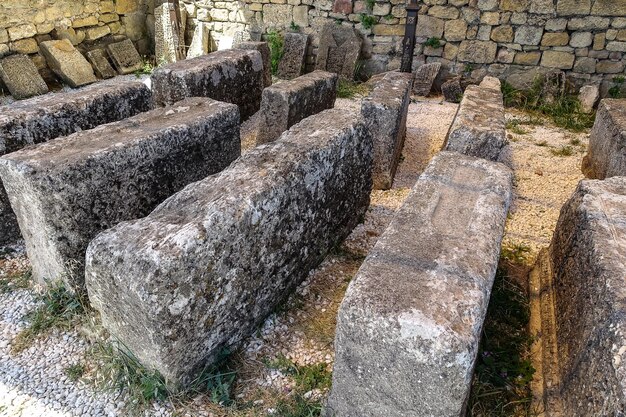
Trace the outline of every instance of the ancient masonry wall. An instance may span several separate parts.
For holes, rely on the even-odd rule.
[[[420,0],[415,66],[425,62],[442,62],[444,70],[467,75],[479,79],[487,73],[507,80],[519,87],[530,84],[535,76],[553,69],[563,69],[575,88],[587,83],[603,83],[603,95],[613,84],[613,76],[624,73],[626,45],[626,0]],[[181,0],[188,13],[188,31],[199,21],[208,23],[214,43],[230,43],[237,32],[244,31],[257,35],[273,31],[296,30],[313,36],[307,59],[307,70],[313,69],[318,46],[320,27],[328,22],[353,26],[367,39],[363,46],[361,71],[371,74],[399,68],[406,13],[404,0],[245,0],[239,1]]]

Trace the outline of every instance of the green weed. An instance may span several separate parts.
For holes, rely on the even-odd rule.
[[[506,122],[506,129],[511,131],[512,133],[520,135],[524,135],[529,133],[522,128],[521,128],[520,124],[521,124],[519,120],[517,119],[513,119]]]
[[[367,86],[365,84],[347,80],[341,78],[338,83],[337,92],[337,96],[341,98],[346,98],[351,99],[358,95],[363,95],[367,94],[368,90]]]
[[[144,58],[142,62],[142,67],[134,73],[139,79],[142,75],[149,75],[153,73],[157,66],[154,63],[154,62],[148,59]]]
[[[279,63],[281,60],[283,55],[284,39],[283,35],[278,32],[274,31],[270,31],[267,35],[267,39],[270,50],[271,70],[272,75],[276,75],[278,68]]]
[[[430,47],[434,49],[437,49],[441,47],[441,42],[439,38],[436,37],[432,37],[428,39],[427,40],[424,44],[426,46]]]
[[[293,31],[298,31],[300,30],[300,26],[298,25],[293,21],[291,21],[290,25],[290,29]]]
[[[31,270],[27,270],[29,271],[23,272],[15,273],[0,277],[0,294],[5,294],[10,293],[16,290],[21,289],[28,288],[31,280],[32,274]]]
[[[559,156],[563,157],[572,156],[575,152],[573,147],[568,145],[564,145],[558,148],[551,148],[550,151],[554,156]]]
[[[369,11],[372,12],[374,6],[376,2],[376,0],[365,0],[366,6]]]
[[[84,364],[74,364],[64,369],[65,373],[71,381],[76,381],[81,378],[84,374],[86,370],[86,368]]]
[[[608,93],[609,97],[614,98],[620,98],[622,94],[621,95],[621,90],[624,83],[626,79],[624,76],[616,76],[612,79],[614,84],[610,89],[609,87]]]
[[[368,15],[364,13],[360,15],[360,21],[363,27],[363,28],[368,29],[372,28],[376,23],[378,19],[374,16]]]

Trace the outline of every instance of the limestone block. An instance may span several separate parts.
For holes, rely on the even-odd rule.
[[[497,49],[497,43],[491,41],[473,40],[466,40],[461,42],[458,53],[458,60],[463,62],[482,63],[493,63],[495,60]]]
[[[626,13],[626,0],[594,0],[593,6],[591,10],[591,14],[595,15],[608,16],[618,16],[623,17]]]
[[[40,45],[41,54],[45,57],[49,67],[65,82],[72,87],[77,87],[92,83],[96,81],[93,69],[89,63],[68,39],[62,40],[58,40],[43,42]]]
[[[109,61],[108,56],[105,50],[100,48],[86,52],[86,56],[89,61],[94,69],[97,76],[101,78],[106,79],[111,78],[117,75],[117,72],[114,70]]]
[[[581,104],[581,108],[583,112],[587,113],[591,113],[594,109],[595,105],[600,97],[600,91],[598,85],[586,85],[580,88],[578,98]]]
[[[554,14],[555,10],[555,6],[553,0],[530,0],[529,13],[540,14]]]
[[[237,106],[204,98],[190,98],[169,107],[161,108],[118,122],[101,126],[18,151],[0,158],[0,174],[19,223],[33,269],[33,277],[41,283],[62,278],[71,289],[84,292],[84,254],[90,241],[100,232],[121,222],[146,216],[161,202],[190,183],[222,170],[240,155],[239,116]]]
[[[543,28],[538,26],[521,26],[516,29],[515,33],[515,37],[514,42],[522,45],[539,45],[542,38]]]
[[[450,152],[440,152],[432,160],[351,282],[339,309],[335,340],[335,358],[332,386],[325,417],[377,416],[394,417],[460,416],[464,414],[492,285],[497,267],[503,233],[512,191],[512,173],[505,165]]]
[[[282,82],[267,88],[263,91],[260,114],[259,130],[257,136],[257,144],[267,143],[278,139],[282,133],[305,118],[327,109],[333,108],[335,103],[338,78],[336,74],[326,72],[318,70],[286,82]]]
[[[198,22],[194,32],[191,44],[187,52],[187,58],[194,58],[200,56],[205,55],[209,53],[210,33],[208,25],[204,22]]]
[[[491,40],[500,43],[508,43],[513,42],[514,34],[512,26],[508,25],[503,25],[493,28],[490,35]]]
[[[577,48],[582,48],[587,47],[591,45],[593,41],[593,34],[590,32],[574,32],[571,36],[570,42],[570,46]]]
[[[445,22],[445,40],[449,42],[461,41],[465,39],[466,34],[467,30],[467,23],[461,19],[456,20],[450,20]]]
[[[56,27],[52,33],[53,37],[58,40],[68,39],[73,45],[78,45],[84,40],[85,36],[84,32],[77,32],[72,28]]]
[[[566,32],[546,32],[543,36],[541,42],[541,46],[564,46],[568,45],[569,41],[569,34]]]
[[[582,168],[583,173],[589,178],[596,179],[603,179],[615,176],[626,176],[626,156],[623,151],[626,146],[626,100],[604,99],[599,104],[594,125],[590,135],[588,153],[583,159]]]
[[[298,6],[294,6],[293,11],[293,23],[301,27],[305,27],[309,26],[309,19],[308,14],[309,10],[309,6],[305,5]]]
[[[115,0],[116,8],[116,12],[119,14],[128,14],[137,11],[139,7],[140,3],[140,1],[136,0]]]
[[[478,0],[477,3],[478,8],[482,11],[492,11],[498,8],[499,6],[499,0]]]
[[[567,52],[555,51],[551,50],[547,50],[543,52],[540,66],[551,68],[566,69],[571,69],[573,66],[575,58],[574,54]]]
[[[444,148],[449,151],[455,151],[466,155],[483,158],[494,161],[498,161],[503,149],[507,144],[504,113],[503,96],[499,89],[490,88],[485,85],[478,86],[470,85],[466,89],[457,114],[450,129]]]
[[[17,99],[23,99],[38,95],[44,94],[48,92],[48,88],[45,82],[38,72],[32,61],[26,55],[13,55],[0,59],[0,78],[9,90],[12,96]]]
[[[422,96],[428,96],[432,88],[434,82],[441,68],[441,62],[432,62],[434,63],[424,64],[418,67],[415,73],[412,90],[415,95]]]
[[[610,19],[605,17],[591,16],[579,18],[571,18],[568,20],[567,27],[570,30],[601,30],[609,28]]]
[[[372,171],[373,189],[387,189],[391,188],[397,167],[401,157],[406,131],[406,124],[413,78],[412,73],[392,72],[387,72],[373,76],[368,83],[372,89],[370,93],[361,103],[361,114],[372,135],[374,146],[374,158]]]
[[[236,50],[219,51],[195,58],[181,61],[163,66],[155,70],[151,77],[155,102],[159,105],[172,104],[186,97],[208,97],[218,100],[239,105],[242,120],[246,120],[259,109],[262,91],[264,87],[264,66],[260,52],[252,50]]]
[[[416,28],[416,36],[421,37],[430,38],[434,37],[438,38],[442,38],[444,31],[445,24],[444,20],[438,18],[425,15],[418,15],[418,22]]]
[[[591,7],[591,0],[557,0],[557,14],[561,16],[580,15],[586,15],[590,13]]]
[[[235,47],[235,49],[254,50],[258,51],[262,55],[264,78],[264,87],[269,87],[272,83],[271,69],[270,54],[270,50],[267,42],[245,41],[238,43]]]
[[[432,16],[436,18],[444,19],[449,20],[458,18],[460,13],[457,7],[449,7],[438,5],[434,5],[428,9],[428,15]]]
[[[35,26],[31,24],[25,24],[27,25],[13,26],[8,28],[8,36],[11,41],[15,41],[21,39],[28,38],[32,37],[38,33]]]
[[[528,11],[530,0],[500,0],[500,9],[503,11],[520,12],[524,12]]]
[[[499,24],[500,20],[500,13],[498,12],[484,12],[481,16],[481,24],[487,24],[485,25],[495,26]]]
[[[542,55],[540,51],[534,51],[530,52],[519,52],[515,55],[514,62],[515,64],[533,66],[538,64],[540,60]]]
[[[15,41],[10,43],[10,50],[18,54],[22,54],[26,55],[31,54],[35,54],[39,52],[39,46],[37,42],[34,38],[26,38],[28,39],[23,39]]]
[[[330,72],[338,74],[342,78],[352,80],[360,54],[363,41],[361,37],[352,27],[340,26],[334,23],[328,23],[323,26],[320,38],[318,51],[316,61],[316,69]]]
[[[105,24],[104,26],[100,26],[90,27],[84,30],[85,35],[85,39],[89,41],[93,41],[102,38],[111,33],[111,28]]]
[[[603,60],[597,62],[596,67],[596,72],[603,74],[617,74],[623,72],[625,67],[625,63],[618,61],[613,61]]]
[[[309,39],[309,35],[298,33],[286,33],[284,36],[284,41],[283,54],[278,66],[278,72],[277,74],[279,78],[289,80],[300,76],[303,72]]]
[[[592,74],[596,72],[596,59],[587,57],[580,57],[576,59],[573,69],[576,73]]]
[[[130,74],[140,70],[143,66],[142,59],[135,47],[133,43],[129,38],[121,42],[112,43],[107,46],[107,51],[115,67],[120,74]]]
[[[164,2],[161,4],[155,4],[154,14],[155,22],[155,56],[158,63],[172,63],[186,58],[184,36],[186,25],[186,11],[183,7],[178,9],[178,20],[180,24],[177,28],[172,23],[172,14],[175,13],[174,8],[174,4],[169,2]]]
[[[75,28],[80,28],[92,26],[97,26],[99,22],[98,20],[99,19],[94,16],[89,16],[85,18],[78,18],[73,20],[72,23],[72,27]]]
[[[263,4],[263,24],[268,27],[282,27],[286,28],[290,26],[292,19],[292,11],[294,6],[285,4]]]
[[[91,303],[100,312],[104,327],[118,340],[124,343],[145,366],[158,370],[171,385],[187,385],[197,372],[213,362],[225,348],[235,347],[257,329],[263,321],[325,257],[327,252],[349,234],[367,210],[371,186],[372,142],[368,131],[355,112],[343,110],[328,110],[303,120],[294,126],[277,141],[253,149],[221,173],[190,185],[164,202],[145,218],[121,224],[97,236],[88,247],[86,261],[86,282]]]

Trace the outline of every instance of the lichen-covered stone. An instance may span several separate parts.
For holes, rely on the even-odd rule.
[[[363,41],[354,28],[335,24],[333,23],[327,23],[322,29],[320,36],[316,65],[316,69],[336,73],[342,78],[350,80],[354,79],[356,65],[359,58]]]
[[[284,79],[292,79],[300,76],[304,68],[305,60],[307,52],[308,42],[309,37],[307,34],[295,33],[286,33],[284,36],[284,41],[283,54],[278,66],[278,77]]]
[[[264,81],[264,87],[268,87],[272,85],[271,64],[270,50],[267,42],[253,41],[242,41],[236,43],[235,49],[254,50],[260,52],[262,59],[263,63]]]
[[[262,97],[259,128],[257,135],[257,144],[270,142],[275,140],[285,131],[295,124],[309,116],[334,107],[336,97],[338,78],[337,74],[320,71],[315,71],[289,81],[279,83],[265,89]]]
[[[453,152],[442,152],[435,156],[415,185],[385,232],[378,240],[349,286],[338,313],[335,343],[335,358],[332,389],[326,410],[326,417],[353,417],[460,416],[464,414],[490,294],[499,259],[500,247],[512,191],[512,172],[502,164],[466,156]]]
[[[19,99],[25,99],[34,96],[44,94],[48,92],[48,88],[31,59],[24,55],[14,55],[0,59],[0,78],[9,90],[14,98]]]
[[[434,82],[436,78],[439,73],[441,66],[441,62],[432,62],[434,63],[423,64],[415,71],[415,75],[413,83],[413,94],[420,96],[428,96],[432,88]]]
[[[502,94],[498,89],[471,85],[466,89],[457,114],[451,127],[446,141],[445,150],[454,151],[467,155],[483,158],[494,161],[498,161],[501,151],[507,145],[503,99]]]
[[[57,40],[47,41],[40,43],[40,51],[46,59],[49,67],[66,83],[72,87],[78,87],[95,82],[96,80],[92,67],[82,54],[76,49],[67,38],[62,40]]]
[[[79,131],[93,128],[99,125],[128,118],[153,107],[150,90],[141,82],[108,82],[89,86],[79,90],[63,93],[47,94],[19,102],[13,103],[9,106],[0,107],[0,155],[16,151],[27,145],[43,142]],[[11,209],[3,186],[0,184],[0,244],[15,242],[20,237],[15,216]]]
[[[600,179],[616,176],[626,176],[626,155],[624,151],[626,147],[626,99],[603,99],[599,104],[594,125],[590,135],[588,153],[583,159],[582,168],[583,173],[589,178]]]
[[[86,56],[89,61],[94,69],[97,76],[104,79],[112,78],[116,76],[117,72],[113,68],[108,60],[108,56],[105,50],[101,48],[97,48],[86,53]]]
[[[369,82],[373,91],[361,103],[361,114],[372,135],[374,146],[374,162],[372,171],[373,189],[387,189],[391,188],[395,174],[402,152],[406,131],[406,123],[413,77],[412,73],[388,72],[374,76]]]
[[[219,51],[206,55],[169,64],[155,70],[151,76],[153,92],[155,101],[158,105],[172,104],[187,97],[209,97],[217,100],[239,105],[242,121],[247,119],[259,110],[262,92],[264,87],[264,67],[262,57],[259,51],[234,49]]]
[[[238,344],[254,330],[324,258],[327,252],[350,233],[367,209],[371,187],[372,141],[367,129],[355,112],[331,109],[310,117],[295,125],[277,141],[252,149],[221,173],[190,185],[164,202],[145,218],[123,223],[102,233],[91,242],[87,251],[86,282],[91,303],[100,312],[103,324],[117,340],[122,341],[144,365],[159,370],[171,385],[187,384],[196,372],[215,360],[225,348]]]
[[[222,170],[240,155],[239,120],[238,108],[234,105],[203,98],[189,98],[170,107],[156,109],[119,122],[104,125],[6,155],[0,159],[0,173],[12,206],[17,216],[32,267],[34,278],[41,283],[63,278],[70,288],[84,292],[84,255],[88,244],[98,233],[120,222],[145,216],[161,202],[190,183]]]
[[[449,80],[443,83],[441,87],[442,93],[444,95],[444,99],[449,102],[454,103],[459,103],[462,99],[463,95],[463,91],[459,76]]]
[[[142,69],[143,66],[142,59],[130,38],[121,42],[117,42],[107,45],[107,51],[113,63],[120,74],[131,74]]]

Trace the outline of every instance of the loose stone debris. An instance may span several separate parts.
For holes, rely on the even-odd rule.
[[[107,50],[110,57],[118,72],[123,75],[135,73],[137,71],[141,70],[143,65],[141,57],[130,39],[127,39],[121,42],[112,43],[107,46]]]
[[[38,71],[32,60],[25,55],[21,55],[17,54],[4,58],[0,60],[0,78],[9,90],[15,99],[25,99],[30,97],[44,94],[48,92],[48,87]]]
[[[92,67],[79,51],[75,48],[68,39],[47,41],[40,43],[40,51],[45,58],[49,66],[65,83],[74,88],[93,83],[96,79]]]
[[[283,55],[278,65],[278,78],[289,80],[301,76],[304,67],[309,41],[309,37],[307,34],[295,33],[291,33],[291,32],[284,35]]]
[[[623,150],[626,145],[626,100],[603,99],[600,103],[593,128],[590,137],[588,152],[583,160],[581,169],[588,178],[597,179],[603,179],[614,176],[626,176],[626,155]]]

